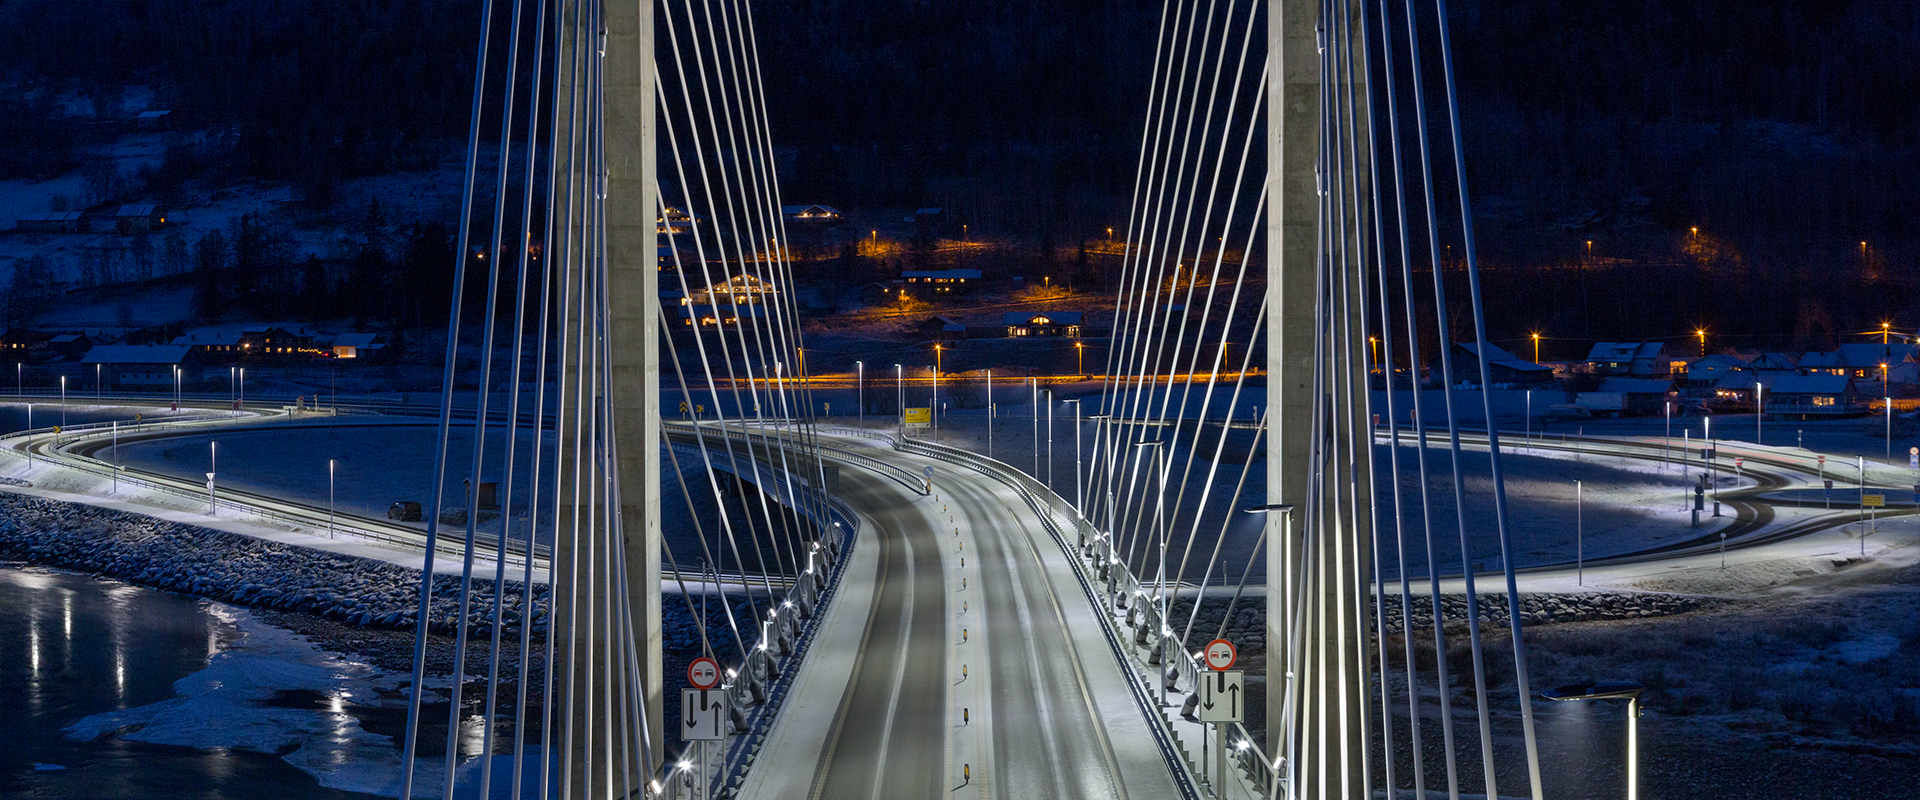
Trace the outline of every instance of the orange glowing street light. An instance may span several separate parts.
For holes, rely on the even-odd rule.
[[[1541,336],[1538,332],[1533,332],[1531,335],[1534,347],[1534,362],[1539,363],[1540,357],[1539,352]]]
[[[942,348],[940,344],[936,343],[934,347],[936,355],[936,373],[943,371],[943,368],[941,364],[941,358]]]
[[[1696,329],[1696,335],[1699,339],[1700,347],[1700,354],[1703,358],[1706,354],[1705,349],[1705,333],[1704,329]]]
[[[1884,321],[1882,322],[1883,334],[1883,345],[1889,344],[1890,338],[1890,322]]]
[[[1077,361],[1077,374],[1084,376],[1084,342],[1075,342]]]

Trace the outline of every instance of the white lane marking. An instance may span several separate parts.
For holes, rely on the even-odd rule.
[[[900,641],[885,722],[876,758],[875,775],[870,787],[872,800],[881,800],[883,780],[887,773],[887,756],[894,722],[900,712],[899,703],[909,651],[912,616],[915,600],[916,570],[914,566],[912,537],[903,530],[901,539],[905,549],[906,577],[905,596],[900,624]]]

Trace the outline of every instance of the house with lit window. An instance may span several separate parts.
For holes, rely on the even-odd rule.
[[[1856,416],[1867,414],[1870,408],[1852,377],[1828,373],[1818,373],[1803,375],[1785,375],[1763,382],[1763,392],[1760,399],[1767,417],[1777,419],[1811,419],[1825,417]]]
[[[774,302],[775,285],[748,273],[742,273],[726,280],[694,291],[686,305],[760,305]]]
[[[1009,312],[1002,317],[1008,338],[1035,337],[1063,337],[1076,338],[1081,336],[1081,325],[1084,312]]]
[[[746,321],[763,318],[767,316],[765,307],[760,305],[728,305],[685,305],[678,307],[680,327],[690,329],[711,329],[734,328]]]
[[[781,212],[784,218],[791,222],[807,224],[829,225],[839,223],[844,219],[844,215],[838,210],[830,206],[817,205],[790,205],[781,207]]]
[[[279,327],[249,327],[241,330],[239,342],[241,355],[245,357],[290,357],[303,354],[314,355],[320,352],[312,348],[312,336],[302,333],[298,333]]]
[[[982,276],[981,269],[948,269],[946,270],[907,270],[902,272],[902,278],[909,293],[918,295],[930,292],[937,295],[952,294],[969,292],[980,285]]]
[[[1908,386],[1920,384],[1920,346],[1902,343],[1851,343],[1842,345],[1835,351],[1809,352],[1799,360],[1799,372],[1810,375],[1839,375],[1865,382],[1882,382],[1891,386]]]
[[[386,346],[383,336],[376,333],[360,332],[341,333],[333,337],[330,349],[334,357],[341,359],[375,360],[382,354]]]
[[[1642,377],[1671,374],[1672,366],[1667,360],[1661,358],[1663,345],[1658,342],[1596,342],[1585,360],[1586,371],[1598,376],[1619,375]]]
[[[690,235],[695,224],[704,221],[704,217],[674,206],[666,206],[656,218],[657,228],[657,234],[666,235],[670,234],[678,236]]]
[[[164,212],[158,204],[129,204],[120,206],[115,217],[116,231],[123,235],[150,232],[164,225],[167,220]]]
[[[1687,388],[1703,388],[1717,385],[1729,375],[1747,372],[1749,367],[1748,362],[1734,355],[1726,354],[1716,354],[1694,359],[1673,372],[1673,377],[1676,382]]]

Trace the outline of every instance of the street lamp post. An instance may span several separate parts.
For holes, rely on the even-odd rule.
[[[988,416],[987,435],[987,458],[992,459],[993,439],[993,431],[995,423],[996,410],[994,402],[992,372],[989,367],[986,371],[986,408]]]
[[[1886,425],[1886,453],[1884,459],[1886,463],[1891,464],[1891,425],[1893,408],[1890,395],[1884,398]]]
[[[102,395],[102,388],[101,384],[102,380],[102,364],[96,363],[96,399],[99,399]]]
[[[1047,435],[1046,439],[1047,457],[1046,483],[1050,491],[1053,489],[1053,472],[1056,459],[1053,447],[1054,443],[1054,391],[1050,389],[1047,393],[1048,402],[1046,411],[1047,415]]]
[[[1583,482],[1576,479],[1576,543],[1577,585],[1584,586],[1584,538],[1583,515]]]
[[[1644,685],[1631,681],[1604,681],[1589,685],[1560,687],[1543,692],[1542,697],[1555,701],[1568,702],[1624,699],[1628,701],[1627,714],[1627,800],[1638,800],[1638,774],[1637,719],[1641,712],[1639,698],[1644,689]]]
[[[1531,336],[1534,347],[1534,362],[1539,364],[1540,356],[1540,349],[1541,335],[1535,331]]]
[[[856,365],[858,370],[857,385],[856,389],[857,393],[857,402],[859,409],[859,426],[864,429],[864,363],[861,361],[856,361]]]
[[[113,448],[113,461],[111,465],[113,469],[113,484],[112,493],[117,495],[117,484],[118,474],[120,470],[118,459],[117,444],[117,420],[112,422]]]
[[[931,391],[929,413],[932,430],[933,441],[938,443],[938,422],[939,418],[938,383],[939,370],[936,366],[931,373]]]
[[[217,516],[216,480],[217,468],[217,441],[210,441],[210,465],[209,470],[206,474],[207,478],[207,486],[209,497],[209,516]]]
[[[329,479],[329,520],[328,531],[330,539],[335,537],[335,510],[336,506],[335,477],[336,459],[329,459],[328,463]]]
[[[1764,395],[1764,384],[1756,382],[1755,390],[1756,406],[1756,445],[1763,445]]]
[[[63,428],[67,425],[66,400],[67,376],[62,375],[60,379],[61,399],[61,415]]]
[[[1085,346],[1084,342],[1076,342],[1075,345],[1077,360],[1077,373],[1083,380],[1086,376],[1084,368],[1084,350]]]
[[[1081,405],[1083,398],[1075,398],[1061,402],[1073,404],[1075,411],[1075,453],[1076,493],[1074,507],[1077,515],[1084,518],[1083,499],[1082,410]],[[1084,529],[1082,529],[1081,538],[1084,547]]]
[[[1031,474],[1037,479],[1040,474],[1039,403],[1039,392],[1037,386],[1037,379],[1030,378],[1030,386],[1032,393],[1030,405],[1033,429],[1033,469]]]
[[[1168,544],[1167,540],[1168,526],[1163,525],[1166,474],[1163,465],[1164,461],[1162,441],[1135,442],[1135,447],[1153,448],[1155,455],[1155,470],[1158,476],[1158,490],[1154,519],[1154,524],[1160,539],[1159,548],[1160,560],[1157,583],[1159,611],[1156,623],[1160,629],[1156,634],[1156,648],[1162,655],[1162,659],[1170,662],[1166,655],[1170,627],[1168,623],[1167,568]],[[1163,706],[1166,702],[1166,680],[1155,681],[1159,694],[1159,701]]]

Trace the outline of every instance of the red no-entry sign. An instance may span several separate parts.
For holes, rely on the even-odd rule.
[[[702,657],[692,660],[687,669],[687,676],[690,684],[697,689],[711,689],[718,685],[720,677],[718,663],[711,658]]]
[[[1216,671],[1225,671],[1232,667],[1237,659],[1237,652],[1232,643],[1224,639],[1217,639],[1209,642],[1204,651],[1204,658],[1208,667]]]

